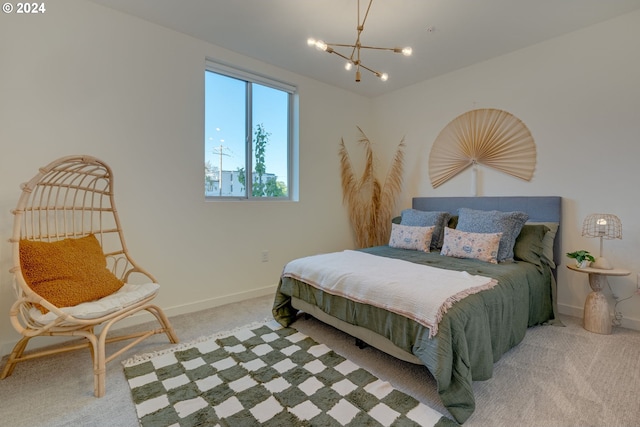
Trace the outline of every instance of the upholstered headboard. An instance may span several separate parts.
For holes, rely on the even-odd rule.
[[[561,225],[561,209],[562,201],[560,196],[496,196],[492,197],[413,197],[412,208],[425,211],[446,211],[456,216],[460,207],[482,210],[495,210],[507,212],[512,211],[523,211],[529,215],[529,221],[536,222],[556,222]],[[562,260],[560,226],[554,242],[554,262],[558,267]]]

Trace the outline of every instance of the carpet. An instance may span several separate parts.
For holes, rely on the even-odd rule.
[[[328,348],[292,328],[284,328],[275,321],[268,321],[173,347],[165,351],[135,357],[124,362],[124,372],[128,382],[141,426],[189,426],[456,426],[457,424],[437,411],[418,401]]]

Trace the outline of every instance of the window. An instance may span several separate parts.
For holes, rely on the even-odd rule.
[[[204,143],[205,177],[205,198],[209,200],[224,199],[292,199],[292,178],[294,97],[295,87],[261,76],[207,60],[205,75],[205,139]]]

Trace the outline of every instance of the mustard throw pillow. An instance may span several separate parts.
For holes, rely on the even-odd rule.
[[[33,291],[57,307],[69,307],[84,302],[92,301],[114,293],[123,286],[123,282],[110,272],[106,267],[106,259],[96,236],[92,234],[85,237],[74,239],[66,239],[54,242],[44,242],[24,240],[20,240],[20,261],[24,278]],[[49,311],[41,307],[43,313]]]

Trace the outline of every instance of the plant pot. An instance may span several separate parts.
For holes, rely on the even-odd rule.
[[[587,260],[579,261],[576,260],[576,266],[579,268],[588,268],[590,265],[591,264],[590,261]]]

